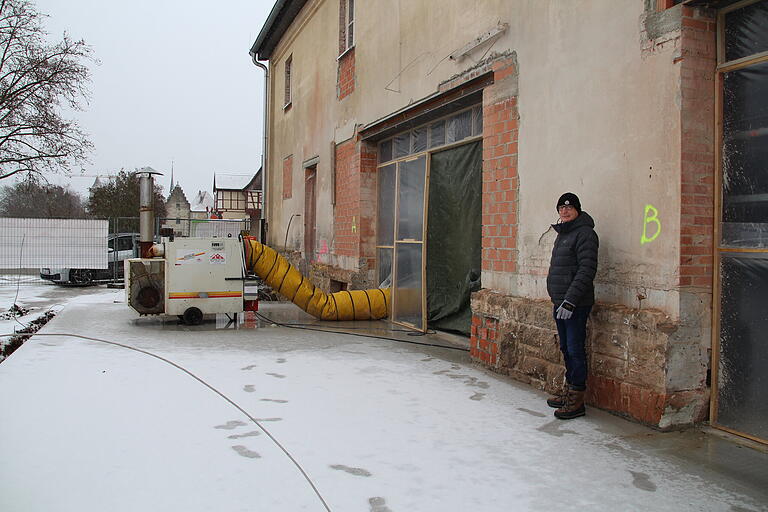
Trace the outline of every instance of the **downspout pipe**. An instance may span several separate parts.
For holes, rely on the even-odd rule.
[[[252,50],[250,54],[253,64],[260,68],[264,71],[263,104],[263,136],[262,159],[262,191],[261,228],[260,239],[263,243],[266,242],[266,235],[268,224],[266,212],[268,205],[268,143],[269,139],[268,134],[268,120],[269,116],[268,107],[269,79],[269,70],[267,66],[259,61],[256,52]]]

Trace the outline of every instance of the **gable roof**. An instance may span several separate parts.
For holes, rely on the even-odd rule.
[[[252,181],[255,175],[253,174],[214,174],[214,190],[244,190]]]
[[[192,203],[190,206],[190,211],[206,211],[209,209],[213,209],[214,203],[213,197],[211,195],[208,191],[198,191],[194,198]]]
[[[307,2],[307,0],[277,0],[270,13],[265,23],[252,46],[250,50],[251,55],[257,55],[259,60],[269,60],[275,48],[299,12]]]

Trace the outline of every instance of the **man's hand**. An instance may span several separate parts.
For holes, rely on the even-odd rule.
[[[575,305],[571,303],[566,300],[565,299],[556,311],[556,318],[561,320],[565,320],[570,319],[573,314],[574,308],[575,310]]]

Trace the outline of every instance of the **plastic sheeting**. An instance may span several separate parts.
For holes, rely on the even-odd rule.
[[[768,163],[768,62],[724,74],[723,133],[723,181],[722,244],[731,247],[756,248],[768,248]]]
[[[727,13],[725,17],[725,56],[727,61],[735,60],[768,50],[768,10],[768,2],[761,1]]]
[[[481,260],[482,172],[482,145],[479,141],[433,154],[430,167],[427,251],[427,317],[429,327],[469,334],[471,325],[470,293],[480,288]]]
[[[424,207],[424,196],[426,165],[426,158],[423,156],[416,159],[402,162],[399,165],[398,203],[396,240],[406,240],[421,241],[423,237]]]
[[[397,271],[395,277],[393,289],[394,293],[393,320],[411,325],[418,329],[423,331],[423,312],[422,301],[423,287],[422,264],[422,243],[397,243],[395,249]]]
[[[768,440],[768,403],[765,393],[768,388],[768,344],[765,339],[768,328],[768,313],[764,302],[768,295],[768,255],[741,254],[737,255],[723,255],[721,262],[722,281],[721,294],[720,345],[718,377],[718,400],[717,423],[723,426]]]
[[[395,163],[379,168],[378,177],[378,205],[377,228],[377,245],[382,246],[392,246],[394,242],[395,194],[396,170]]]
[[[426,172],[426,157],[422,156],[412,160],[403,161],[398,164],[397,213],[395,244],[395,270],[393,292],[393,320],[412,325],[421,331],[424,327],[424,320],[422,300],[423,296],[422,253],[424,222],[424,196]]]

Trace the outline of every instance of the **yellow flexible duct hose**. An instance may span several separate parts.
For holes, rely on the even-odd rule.
[[[284,296],[308,313],[322,320],[373,320],[389,317],[390,289],[378,289],[344,291],[328,294],[319,289],[307,279],[281,255],[271,248],[250,237],[244,237],[246,265],[275,291]]]

